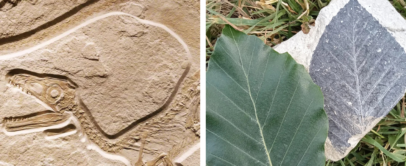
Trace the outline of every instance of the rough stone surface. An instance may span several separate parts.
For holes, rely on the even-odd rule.
[[[95,1],[91,3],[81,0],[63,7],[57,2],[39,1],[34,2],[22,1],[15,6],[8,8],[0,6],[0,16],[11,18],[19,21],[11,23],[6,22],[1,25],[22,27],[17,29],[12,28],[0,29],[0,106],[0,119],[4,119],[2,125],[0,156],[0,164],[27,165],[122,165],[126,163],[106,157],[91,149],[95,144],[105,152],[123,157],[133,165],[137,162],[141,146],[144,145],[143,161],[151,161],[162,153],[167,153],[169,159],[174,159],[191,146],[199,142],[200,135],[199,114],[200,99],[199,78],[199,18],[198,1],[186,1],[181,3],[177,1]],[[73,114],[80,124],[71,123],[77,125],[74,133],[61,138],[49,139],[48,132],[35,132],[28,134],[8,133],[4,126],[9,123],[6,118],[24,117],[30,114],[53,109],[49,104],[18,89],[6,75],[17,74],[24,71],[48,79],[67,77],[76,87],[74,96],[65,93],[63,99],[72,98],[68,108],[75,110]],[[77,11],[29,35],[24,35],[62,15],[78,5]],[[34,12],[28,18],[16,13],[29,13],[28,11]],[[154,23],[166,25],[173,34]],[[154,21],[153,23],[140,21],[139,18]],[[60,94],[56,91],[50,91],[54,97]],[[167,13],[177,13],[169,17]],[[60,7],[67,10],[54,10]],[[111,139],[102,135],[111,135]],[[36,16],[34,15],[46,15],[47,17]],[[174,33],[180,36],[175,38]],[[46,87],[51,85],[41,84]],[[55,109],[61,109],[60,105]],[[186,50],[185,45],[190,51]]]
[[[310,67],[310,74],[312,78],[321,88],[325,97],[325,110],[329,117],[329,138],[334,148],[340,153],[344,153],[351,145],[348,141],[355,135],[361,134],[369,130],[370,123],[375,121],[378,118],[384,117],[403,96],[406,88],[406,69],[404,65],[406,62],[406,54],[404,50],[382,25],[375,19],[355,0],[351,0],[332,20],[325,30],[313,55]]]
[[[37,29],[42,29],[41,25],[42,26],[51,21],[56,20],[60,17],[68,17],[63,15],[69,15],[74,12],[75,7],[81,8],[90,4],[93,3],[88,0],[70,0],[66,1],[50,0],[12,0],[0,0],[0,24],[2,25],[0,28],[0,39],[18,35],[23,33]],[[39,6],[41,6],[41,10],[32,10],[34,9],[38,9]],[[57,7],[57,10],[54,8]]]
[[[383,118],[405,93],[405,72],[404,64],[406,60],[405,45],[406,47],[405,32],[406,22],[393,8],[389,2],[376,2],[365,0],[352,0],[348,1],[333,1],[321,11],[316,21],[316,26],[312,28],[308,35],[301,33],[276,47],[278,52],[289,52],[300,63],[310,70],[311,75],[316,84],[321,86],[325,99],[325,109],[329,117],[329,136],[326,142],[326,155],[328,159],[338,160],[346,156],[351,149],[356,146],[360,139],[367,133]],[[385,11],[385,15],[379,15],[374,12],[378,9]],[[291,43],[295,43],[293,48]]]

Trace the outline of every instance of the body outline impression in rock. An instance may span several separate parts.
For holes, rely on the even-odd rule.
[[[143,166],[141,165],[151,166],[156,165],[162,162],[168,165],[174,164],[166,153],[163,153],[153,160],[145,163],[142,160],[142,154],[148,134],[141,133],[139,138],[134,138],[134,135],[126,134],[139,129],[148,126],[148,122],[154,123],[154,120],[160,120],[162,113],[167,113],[173,106],[178,107],[177,99],[193,95],[188,92],[184,93],[182,85],[188,77],[187,77],[192,65],[190,60],[191,56],[187,45],[179,36],[165,25],[148,20],[144,20],[130,14],[122,12],[110,12],[93,18],[53,38],[28,49],[0,56],[0,60],[7,60],[23,56],[43,48],[73,33],[77,30],[82,28],[99,20],[113,16],[127,16],[143,24],[156,27],[164,30],[172,37],[178,41],[186,56],[186,61],[182,64],[178,64],[181,69],[181,73],[177,74],[174,83],[173,88],[160,106],[151,113],[134,121],[128,126],[113,134],[108,134],[98,124],[82,100],[77,92],[81,87],[66,76],[64,75],[48,74],[44,72],[22,68],[12,68],[7,70],[6,80],[10,86],[16,87],[39,100],[41,104],[45,105],[49,110],[41,112],[32,113],[24,116],[4,118],[0,125],[6,135],[15,135],[21,131],[42,128],[47,136],[54,136],[61,132],[65,133],[77,129],[79,130],[83,129],[86,137],[106,152],[115,152],[121,150],[130,142],[141,140],[141,146],[139,149],[139,156],[135,166]],[[123,161],[126,165],[130,165],[129,161],[103,156],[110,159]],[[59,128],[43,129],[51,126],[59,126]],[[72,123],[74,125],[66,125],[66,122]],[[76,123],[77,117],[80,122]]]
[[[372,129],[373,126],[379,122],[382,117],[386,116],[389,112],[404,95],[406,87],[406,67],[400,64],[406,63],[406,54],[404,49],[386,29],[356,0],[350,0],[337,14],[326,27],[313,54],[310,65],[310,74],[315,83],[321,87],[325,98],[325,109],[329,118],[329,129],[328,138],[326,144],[326,150],[329,150],[329,159],[337,160],[348,154],[351,149],[355,147],[361,138]]]
[[[6,76],[9,84],[34,97],[50,108],[53,109],[18,117],[10,117],[3,119],[2,123],[6,131],[13,132],[51,126],[68,121],[69,116],[75,116],[79,121],[81,126],[77,128],[82,128],[87,136],[102,149],[107,152],[116,151],[124,148],[128,138],[125,137],[127,133],[137,128],[140,124],[162,112],[170,104],[177,92],[181,83],[183,82],[190,68],[187,68],[181,77],[172,93],[163,106],[147,116],[139,119],[135,121],[125,128],[114,134],[108,134],[98,125],[93,116],[86,106],[81,100],[77,92],[79,86],[67,77],[59,75],[41,74],[20,69],[11,70]],[[153,160],[146,163],[142,162],[142,155],[145,143],[146,135],[141,138],[142,144],[139,153],[138,161],[135,164],[135,166],[154,166],[158,163],[163,162],[170,166],[174,163],[168,158],[166,153],[163,153]],[[43,131],[48,135],[54,135],[68,132],[77,127],[72,125],[68,125],[58,129],[51,129]]]

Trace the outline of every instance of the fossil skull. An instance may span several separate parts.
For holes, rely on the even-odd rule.
[[[5,117],[2,122],[4,125],[7,131],[12,132],[24,130],[50,126],[62,123],[70,117],[63,112],[70,111],[75,107],[75,90],[77,86],[67,78],[63,76],[49,75],[41,74],[18,69],[11,71],[6,76],[6,78],[11,85],[18,88],[22,91],[33,96],[51,108],[53,110],[48,110],[27,115],[14,117]]]
[[[70,110],[73,106],[75,102],[75,89],[77,88],[76,84],[71,81],[67,78],[62,76],[57,76],[59,77],[48,75],[43,75],[35,73],[24,72],[18,71],[20,72],[11,71],[7,76],[8,80],[10,84],[21,89],[22,91],[35,97],[50,107],[54,112],[61,113],[65,111]]]

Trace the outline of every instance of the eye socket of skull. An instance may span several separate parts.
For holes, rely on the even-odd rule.
[[[63,91],[61,87],[57,84],[51,84],[47,90],[46,93],[46,99],[47,99],[49,103],[54,104],[56,104],[63,96]]]

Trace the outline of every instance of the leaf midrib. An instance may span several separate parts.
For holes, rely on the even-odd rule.
[[[360,82],[359,77],[357,73],[358,73],[357,58],[358,55],[355,54],[355,43],[354,45],[355,39],[355,24],[354,19],[352,19],[353,23],[352,34],[352,53],[353,59],[354,71],[356,78],[356,89],[358,96],[358,104],[360,108],[359,110],[361,117],[359,120],[359,123],[362,124],[363,124],[363,112],[361,99],[360,86]],[[353,13],[350,15],[352,16],[355,14]],[[352,12],[354,11],[353,9]]]
[[[259,119],[257,113],[256,105],[253,99],[250,88],[249,80],[244,68],[242,61],[241,53],[237,43],[234,36],[233,32],[230,30],[233,40],[238,51],[241,65],[242,69],[243,72],[246,79],[247,84],[248,92],[249,95],[253,106],[256,119],[257,124],[261,135],[261,138],[264,148],[265,149],[268,160],[270,166],[273,166],[271,160],[268,149],[266,145],[266,144],[263,133]]]

